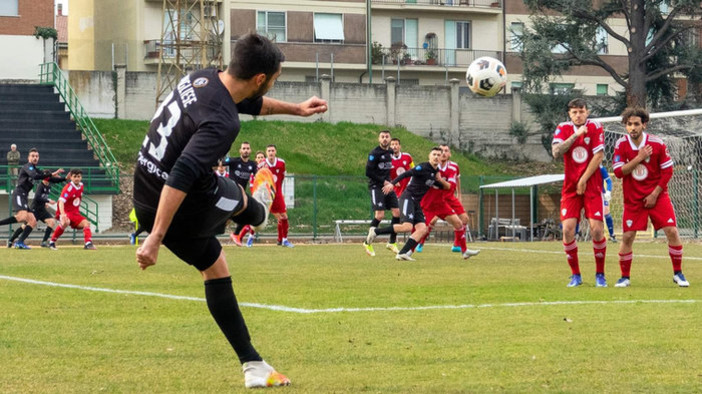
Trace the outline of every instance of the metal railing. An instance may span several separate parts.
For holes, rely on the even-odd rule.
[[[428,48],[422,48],[404,47],[400,48],[390,47],[383,47],[380,54],[373,57],[373,65],[380,65],[420,66],[449,67],[467,67],[476,59],[485,56],[496,58],[502,61],[503,53],[499,51],[464,49]]]
[[[407,5],[430,6],[459,7],[470,7],[493,8],[502,8],[502,0],[372,0],[372,3],[377,4],[390,4]]]
[[[119,192],[119,170],[117,162],[108,146],[87,112],[79,101],[77,96],[65,77],[56,63],[45,63],[40,65],[40,84],[54,86],[58,91],[68,108],[72,117],[90,146],[112,184],[114,192]]]

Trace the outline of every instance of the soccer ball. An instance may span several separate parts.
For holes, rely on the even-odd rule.
[[[506,69],[500,60],[490,57],[480,57],[472,62],[468,68],[466,74],[466,82],[471,91],[481,96],[490,97],[494,96],[506,85],[507,75]]]

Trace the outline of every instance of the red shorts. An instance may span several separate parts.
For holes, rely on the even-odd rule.
[[[86,220],[86,218],[81,215],[80,212],[76,211],[68,211],[70,212],[66,212],[67,217],[70,221],[70,226],[73,228],[78,228],[78,227],[82,221]],[[60,214],[58,211],[56,214],[56,219],[60,221]]]
[[[645,208],[643,201],[639,204],[625,204],[622,220],[623,231],[646,231],[649,216],[655,230],[659,230],[665,227],[676,227],[677,223],[673,206],[668,193],[661,193],[658,198],[655,206],[650,209]]]
[[[447,202],[448,204],[453,210],[455,214],[460,215],[465,213],[465,210],[461,203],[457,197],[453,195],[451,195],[447,197]]]
[[[584,207],[585,211],[585,218],[603,221],[604,217],[604,201],[601,193],[586,193],[583,195],[562,195],[560,209],[561,207],[560,215],[561,223],[567,219],[574,218],[580,221],[581,212]]]
[[[285,196],[281,193],[276,193],[276,194],[272,203],[270,212],[273,213],[286,213],[286,207],[284,197]]]
[[[448,204],[444,202],[443,202],[424,205],[426,204],[421,204],[421,206],[425,216],[425,222],[429,225],[434,217],[438,217],[443,220],[448,216],[455,214],[455,213]]]

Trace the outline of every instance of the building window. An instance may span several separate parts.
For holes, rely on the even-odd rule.
[[[512,82],[511,83],[511,88],[516,88],[521,89],[523,84],[521,81],[514,81]]]
[[[562,44],[558,44],[554,46],[553,46],[551,50],[552,53],[557,54],[562,54],[568,52],[568,48],[564,45]],[[565,37],[566,36],[566,32],[567,26],[565,25],[559,25],[559,29],[563,30],[563,35],[561,36]]]
[[[0,0],[0,16],[18,16],[18,0]]]
[[[597,84],[596,90],[596,94],[599,96],[607,96],[608,94],[608,85],[606,84]]]
[[[565,95],[570,93],[574,87],[574,83],[551,83],[550,86],[550,93],[553,95]]]
[[[404,19],[391,19],[391,46],[395,46],[404,44],[404,37],[405,23]]]
[[[470,42],[470,22],[464,21],[456,21],[456,49],[468,49],[471,47]]]
[[[262,11],[258,11],[257,16],[257,32],[277,42],[287,42],[286,33],[286,16],[285,12]]]
[[[342,43],[344,39],[343,18],[342,14],[316,13],[314,15],[314,28],[315,42],[338,43]]]
[[[511,42],[511,50],[517,52],[521,52],[523,49],[522,37],[524,33],[524,23],[518,22],[514,22],[516,23],[511,23],[511,33],[512,37]]]
[[[598,27],[596,33],[596,46],[598,54],[608,54],[608,35],[606,30],[602,27]]]

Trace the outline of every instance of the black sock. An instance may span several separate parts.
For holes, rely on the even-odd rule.
[[[23,231],[22,227],[18,227],[13,234],[9,240],[10,242],[14,242],[17,238]]]
[[[386,227],[376,228],[375,231],[376,235],[379,235],[390,234],[394,233],[394,229],[393,226],[390,226]]]
[[[53,230],[53,228],[47,226],[47,227],[45,230],[44,236],[42,240],[42,243],[46,242],[49,238],[50,237]]]
[[[230,217],[232,220],[239,225],[244,225],[248,224],[252,226],[258,226],[262,224],[265,217],[265,207],[260,203],[254,199],[249,196],[248,199],[248,203],[246,209],[242,212],[235,216]]]
[[[238,223],[233,233],[238,236],[241,232],[242,228],[243,230],[244,225]]]
[[[399,254],[404,254],[408,252],[414,248],[416,245],[417,247],[418,242],[414,240],[414,239],[410,237],[400,251]]]
[[[399,217],[393,217],[391,220],[391,227],[393,227],[393,232],[390,234],[389,243],[393,243],[392,244],[396,243],[397,238],[397,234],[398,233],[394,232],[394,226],[395,224],[399,224],[400,220]]]
[[[3,225],[5,225],[17,223],[17,219],[13,216],[5,219],[0,220],[0,226]]]
[[[263,361],[251,343],[249,333],[242,315],[239,308],[232,286],[231,277],[216,279],[204,281],[207,304],[211,314],[217,323],[223,333],[235,351],[241,363],[252,361]]]
[[[138,227],[136,231],[133,233],[135,237],[138,237],[141,233],[145,231],[142,227]]]
[[[33,230],[32,226],[26,225],[22,233],[18,239],[17,242],[22,243],[24,243],[25,240]]]
[[[375,218],[371,221],[370,227],[378,227],[379,223],[380,225],[380,220]]]

